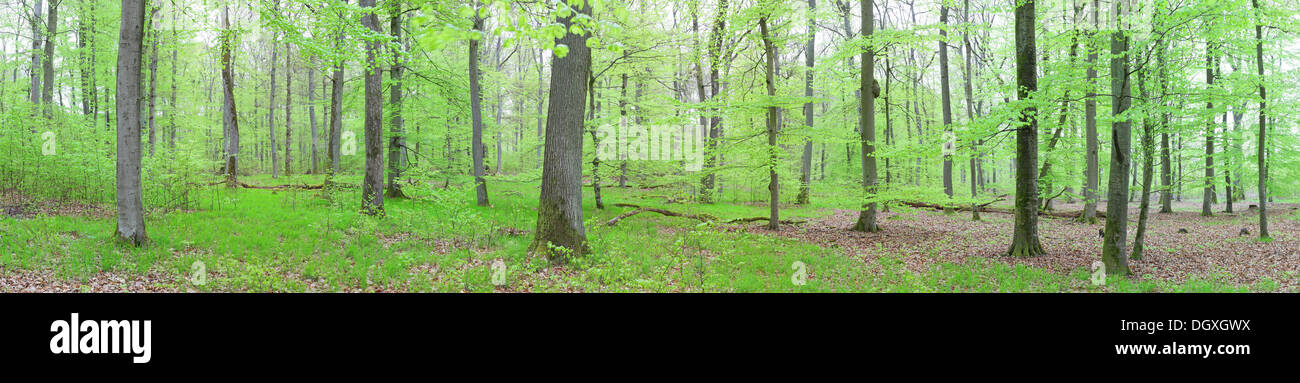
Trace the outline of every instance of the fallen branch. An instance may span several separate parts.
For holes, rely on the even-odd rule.
[[[623,219],[646,212],[652,212],[671,217],[689,218],[705,222],[738,223],[745,223],[761,221],[768,221],[771,219],[767,217],[740,218],[728,220],[721,220],[714,216],[706,214],[698,214],[681,213],[664,209],[644,207],[637,205],[622,203],[618,203],[613,206],[635,209],[618,216],[606,222],[606,226],[614,226]],[[781,224],[801,224],[805,221],[781,220]]]
[[[268,186],[262,186],[252,185],[242,182],[238,182],[238,185],[244,188],[248,189],[271,190],[300,189],[298,190],[319,190],[324,188],[324,185],[290,185]]]

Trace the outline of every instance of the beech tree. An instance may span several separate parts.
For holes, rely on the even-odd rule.
[[[1029,104],[1020,111],[1019,126],[1016,130],[1016,186],[1013,242],[1008,252],[1009,256],[1037,256],[1046,254],[1039,240],[1038,231],[1037,150],[1038,140],[1037,108],[1033,106],[1031,96],[1038,90],[1036,42],[1035,35],[1035,0],[1025,0],[1018,3],[1015,12],[1015,37],[1016,53],[1017,95],[1019,100]]]
[[[144,0],[122,0],[117,64],[116,101],[119,109],[116,128],[117,138],[116,173],[117,236],[120,240],[139,247],[148,240],[144,218],[142,185],[141,180],[141,121],[140,117],[141,85],[141,68],[144,27]]]

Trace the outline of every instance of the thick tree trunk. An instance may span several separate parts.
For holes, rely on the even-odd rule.
[[[874,47],[868,47],[861,54],[861,76],[858,91],[861,95],[859,105],[860,138],[862,169],[862,182],[864,193],[864,199],[874,199],[877,192],[878,177],[876,168],[874,120],[875,94],[872,87],[874,83]],[[860,211],[858,219],[851,230],[856,231],[876,233],[882,230],[876,223],[877,203],[873,201],[865,204],[864,209]],[[872,37],[874,29],[874,0],[866,0],[861,3],[861,32],[868,38]]]
[[[123,0],[122,5],[117,64],[116,103],[121,111],[117,118],[116,190],[117,224],[116,235],[118,239],[139,247],[148,240],[145,226],[142,195],[141,168],[140,118],[139,114],[142,46],[143,42],[144,0]]]
[[[1037,134],[1038,127],[1036,107],[1027,107],[1021,113],[1020,120],[1021,126],[1017,129],[1016,194],[1013,242],[1008,251],[1009,256],[1036,256],[1045,254],[1038,237],[1037,148],[1038,143]],[[1016,61],[1018,93],[1019,100],[1026,100],[1038,89],[1037,74],[1037,56],[1035,46],[1035,0],[1028,0],[1016,6],[1015,13]]]
[[[566,256],[578,256],[589,252],[583,224],[582,199],[582,168],[583,122],[585,111],[584,99],[588,91],[586,81],[591,72],[591,50],[586,44],[588,34],[574,34],[571,27],[576,22],[572,14],[559,20],[568,31],[557,43],[570,47],[567,55],[553,57],[550,91],[551,98],[547,116],[542,180],[536,234],[529,251],[536,254],[545,254],[550,260],[563,262]],[[575,10],[580,14],[591,15],[591,2],[585,2]]]
[[[361,214],[380,216],[385,215],[384,204],[384,195],[382,123],[383,118],[382,73],[378,60],[380,41],[371,41],[366,43],[367,69],[365,75],[365,115],[364,119],[365,151],[365,172],[362,189]],[[373,11],[362,16],[362,25],[375,34],[383,33],[379,26],[377,13]],[[363,8],[375,8],[375,0],[361,0],[358,4]]]
[[[472,156],[472,174],[475,180],[476,199],[478,206],[489,206],[486,182],[484,178],[485,169],[483,163],[485,155],[485,148],[482,141],[483,127],[481,104],[482,97],[480,67],[480,41],[472,39],[468,43],[469,54],[468,61],[472,124],[472,144],[471,148]],[[482,32],[484,19],[476,15],[473,20],[473,30]]]
[[[1127,202],[1129,198],[1129,175],[1131,163],[1131,120],[1118,118],[1130,108],[1131,102],[1130,92],[1128,52],[1128,38],[1122,28],[1122,19],[1128,10],[1115,4],[1117,30],[1111,33],[1111,74],[1112,112],[1117,118],[1112,124],[1111,154],[1106,217],[1102,258],[1108,275],[1122,276],[1129,275],[1128,260],[1125,252],[1127,236]]]

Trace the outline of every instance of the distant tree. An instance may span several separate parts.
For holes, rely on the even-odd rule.
[[[235,101],[232,52],[235,41],[235,31],[230,28],[229,17],[229,5],[223,7],[221,40],[221,57],[222,67],[221,71],[224,97],[223,104],[223,132],[225,143],[225,164],[226,182],[228,187],[236,187],[238,183],[237,179],[239,144],[238,116]]]

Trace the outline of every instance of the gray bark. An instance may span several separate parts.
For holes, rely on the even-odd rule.
[[[123,0],[122,5],[117,64],[116,104],[121,112],[117,116],[116,195],[117,211],[117,225],[116,236],[123,241],[139,247],[147,241],[142,199],[140,129],[141,58],[143,39],[144,0]]]
[[[878,177],[876,165],[875,148],[874,115],[875,99],[878,93],[873,91],[874,81],[874,47],[869,47],[861,53],[861,75],[858,92],[859,96],[859,113],[861,157],[862,167],[862,184],[865,198],[874,198],[877,191]],[[877,203],[871,202],[866,204],[860,212],[858,219],[851,230],[865,232],[878,232],[882,230],[877,224]],[[866,0],[861,3],[861,33],[870,38],[874,31],[874,0]]]
[[[1034,107],[1027,107],[1020,114],[1020,125],[1017,131],[1017,155],[1015,163],[1016,188],[1013,243],[1008,251],[1008,256],[1037,256],[1045,254],[1038,237],[1037,215],[1038,211],[1037,172],[1038,155],[1037,150],[1038,141],[1037,134],[1038,127],[1037,112]],[[1026,100],[1038,89],[1037,74],[1037,59],[1035,44],[1035,0],[1027,0],[1016,7],[1015,13],[1016,69],[1019,100]]]
[[[550,92],[551,98],[547,115],[541,189],[535,238],[530,247],[530,252],[546,255],[550,260],[563,262],[566,254],[552,249],[565,248],[569,256],[578,256],[589,252],[583,224],[582,197],[582,168],[583,122],[586,106],[583,100],[589,91],[586,80],[591,73],[591,51],[586,44],[588,36],[572,34],[575,14],[559,20],[568,32],[556,42],[569,47],[569,53],[563,57],[553,56]],[[585,2],[575,10],[584,15],[592,15],[591,2]]]
[[[364,125],[365,147],[365,172],[362,187],[361,213],[374,216],[384,216],[384,190],[382,139],[383,102],[382,95],[382,72],[378,59],[380,44],[379,40],[366,42],[367,70],[365,74],[365,110]],[[377,13],[373,11],[362,16],[362,26],[377,34],[383,33],[379,26]],[[358,4],[363,8],[375,8],[375,0],[361,0]]]

